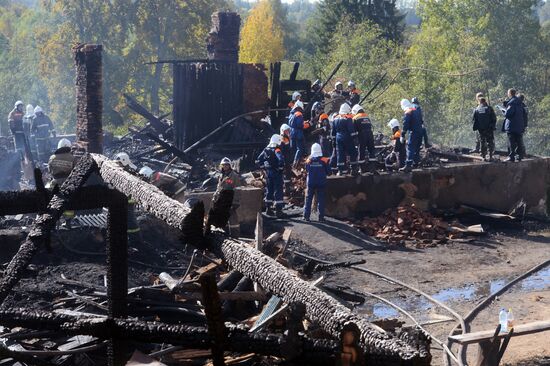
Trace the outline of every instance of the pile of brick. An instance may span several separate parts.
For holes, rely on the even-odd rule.
[[[396,208],[387,210],[381,215],[375,218],[366,218],[360,221],[353,223],[353,226],[365,233],[391,245],[413,245],[419,247],[427,247],[445,243],[450,239],[455,239],[461,237],[462,233],[454,231],[447,222],[428,213],[420,210],[412,206],[401,206]]]
[[[298,207],[302,207],[305,202],[306,184],[307,172],[303,167],[299,169],[294,169],[291,180],[290,188],[288,194],[289,199],[289,203],[293,205]]]

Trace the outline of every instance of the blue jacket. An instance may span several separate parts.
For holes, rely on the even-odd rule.
[[[256,163],[262,168],[266,170],[268,177],[278,174],[282,174],[285,164],[284,157],[280,148],[278,147],[274,148],[270,147],[266,147],[258,157]]]
[[[413,108],[405,111],[403,119],[403,133],[411,132],[412,133],[423,133],[422,124],[422,117],[420,112],[417,109]]]
[[[355,128],[353,120],[351,115],[339,115],[334,118],[332,126],[331,135],[339,139],[345,139],[350,138],[358,134]]]
[[[512,97],[507,104],[507,108],[505,114],[506,119],[504,125],[504,130],[509,133],[516,133],[520,134],[525,132],[525,111],[522,103],[518,97]]]
[[[424,124],[422,108],[421,107],[419,104],[413,103],[413,105],[418,112],[420,116],[420,121],[421,119],[422,124]]]
[[[304,139],[304,118],[302,112],[293,110],[289,118],[289,125],[291,128],[290,137],[293,139],[298,139],[296,140]]]
[[[327,175],[329,175],[331,171],[328,158],[321,157],[317,157],[313,158],[309,157],[307,160],[305,165],[307,173],[307,186],[316,187],[323,187],[326,183],[326,179]]]

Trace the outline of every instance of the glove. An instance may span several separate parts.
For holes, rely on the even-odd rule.
[[[403,145],[405,142],[405,137],[403,136],[400,137],[400,141]]]

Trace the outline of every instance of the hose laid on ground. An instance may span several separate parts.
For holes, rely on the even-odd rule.
[[[548,259],[543,262],[530,269],[512,280],[506,284],[501,288],[491,294],[467,314],[464,318],[465,326],[461,326],[462,334],[464,334],[470,331],[470,322],[486,307],[498,296],[502,294],[515,284],[550,265],[550,259]],[[465,359],[466,355],[467,345],[461,347],[460,356],[462,360]],[[449,334],[449,338],[452,334],[453,336],[457,329],[456,325]],[[446,345],[450,348],[452,343],[448,340]],[[449,365],[449,358],[446,358],[446,364]]]
[[[365,267],[355,265],[348,268],[350,268],[382,278],[391,283],[396,284],[402,286],[423,296],[428,300],[446,310],[455,317],[462,327],[465,327],[465,322],[461,315],[440,301],[434,298],[428,294],[419,289],[388,276],[371,270]],[[295,254],[304,258],[326,264],[333,264],[333,262],[323,260],[318,258],[312,257],[306,254],[294,251]]]

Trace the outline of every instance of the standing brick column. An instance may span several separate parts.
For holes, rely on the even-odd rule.
[[[73,48],[76,70],[76,87],[77,109],[76,140],[76,147],[80,152],[97,153],[103,153],[102,109],[103,111],[102,92],[102,45],[86,44],[78,44]]]
[[[207,54],[209,60],[221,61],[238,62],[239,41],[240,23],[240,15],[234,12],[216,12],[211,15],[212,22],[212,26],[207,39]]]

